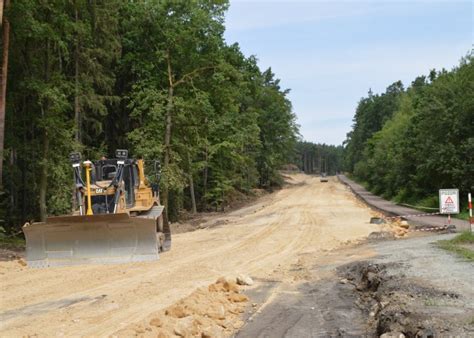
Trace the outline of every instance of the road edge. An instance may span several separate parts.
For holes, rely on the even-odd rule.
[[[405,207],[401,207],[370,192],[360,185],[350,179],[344,175],[336,175],[337,179],[342,183],[347,186],[356,197],[370,208],[381,213],[386,216],[391,217],[401,217],[417,230],[430,229],[437,228],[445,226],[445,221],[444,217],[438,216],[430,216],[430,220],[426,221],[419,217],[416,219],[409,217],[406,218],[402,216],[421,214],[418,210]],[[374,202],[369,201],[366,197],[374,197],[384,202],[391,204],[402,212],[394,212],[378,205]],[[469,223],[463,220],[453,219],[452,222],[455,227],[455,232],[461,232],[469,228]],[[353,187],[357,184],[358,187]]]

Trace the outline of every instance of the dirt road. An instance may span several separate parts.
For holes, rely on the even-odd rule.
[[[189,294],[198,287],[207,285],[221,276],[234,276],[242,272],[257,279],[276,278],[292,283],[296,275],[288,272],[302,256],[317,256],[346,242],[361,238],[378,229],[376,225],[369,224],[369,219],[374,213],[355,199],[347,189],[333,177],[328,183],[320,183],[318,178],[297,174],[290,177],[288,187],[261,199],[253,205],[222,216],[217,221],[223,224],[217,227],[174,235],[172,251],[162,255],[160,261],[134,264],[99,266],[83,266],[37,270],[27,268],[14,261],[0,263],[0,331],[3,336],[22,336],[26,335],[53,336],[61,335],[72,336],[103,336],[112,334],[131,323],[138,322],[152,313],[172,304]]]

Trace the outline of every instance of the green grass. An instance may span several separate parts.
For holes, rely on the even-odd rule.
[[[0,236],[0,248],[4,249],[15,250],[23,250],[25,247],[25,240],[21,237],[11,237],[1,236],[1,233]]]
[[[451,252],[453,252],[469,261],[474,262],[474,250],[465,247],[462,245],[474,245],[474,233],[470,232],[469,230],[458,235],[450,240],[442,240],[437,242],[437,245],[441,248]]]
[[[454,215],[452,216],[455,218],[461,219],[464,220],[469,220],[469,211],[467,210],[463,210],[465,211],[461,211],[461,213]]]

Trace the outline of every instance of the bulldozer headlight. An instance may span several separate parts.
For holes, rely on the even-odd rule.
[[[79,164],[81,160],[81,154],[78,152],[74,152],[69,155],[70,162],[73,164]]]
[[[117,149],[115,153],[116,158],[118,159],[122,159],[124,160],[128,158],[128,150],[122,149]]]

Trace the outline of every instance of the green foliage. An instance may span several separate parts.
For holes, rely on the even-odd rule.
[[[474,100],[472,94],[474,90],[474,68],[471,55],[462,60],[459,66],[451,71],[431,72],[429,81],[424,77],[418,77],[407,90],[388,88],[385,94],[379,96],[370,94],[360,102],[354,119],[355,123],[346,143],[346,166],[358,178],[368,183],[369,188],[374,192],[396,201],[435,207],[439,188],[459,188],[462,197],[474,189],[474,154],[472,130],[474,123]],[[466,204],[465,198],[461,198],[461,203]]]
[[[353,172],[356,164],[364,159],[364,152],[367,142],[373,134],[380,130],[386,121],[390,119],[399,106],[400,97],[403,90],[402,82],[398,81],[388,87],[385,93],[373,95],[370,89],[367,98],[362,98],[359,103],[353,120],[354,122],[352,131],[348,133],[346,143],[346,161],[345,166],[347,170]]]
[[[3,249],[11,250],[24,251],[25,249],[25,241],[23,237],[12,236],[8,236],[2,235],[1,231],[0,233],[0,248]]]
[[[325,172],[328,174],[333,175],[342,170],[344,165],[344,149],[342,146],[338,146],[322,144],[316,144],[308,142],[299,141],[296,146],[292,162],[297,163],[299,168],[306,173],[318,173]]]
[[[233,193],[249,193],[254,187],[269,187],[281,181],[277,169],[287,161],[295,145],[298,131],[287,90],[280,88],[279,81],[270,69],[261,72],[254,57],[244,57],[237,44],[227,45],[224,39],[224,14],[228,6],[227,1],[128,1],[108,0],[94,1],[78,0],[68,2],[19,0],[12,3],[9,15],[12,29],[6,121],[5,191],[1,200],[3,205],[8,201],[8,210],[0,215],[7,220],[6,227],[19,226],[26,220],[44,217],[48,214],[67,214],[71,211],[72,178],[68,155],[73,150],[82,152],[84,159],[96,159],[104,155],[112,155],[116,148],[129,148],[131,156],[148,160],[161,160],[163,167],[161,183],[162,195],[166,195],[171,220],[177,218],[182,208],[191,206],[191,183],[193,187],[198,210],[222,208]]]
[[[459,214],[453,215],[453,217],[464,220],[469,221],[469,211],[467,210],[461,210]]]

